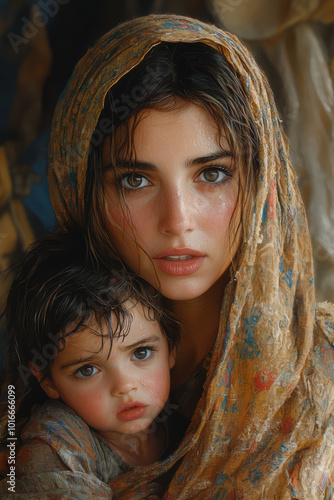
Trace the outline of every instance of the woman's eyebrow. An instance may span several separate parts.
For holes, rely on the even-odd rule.
[[[151,170],[149,171],[157,170],[157,168],[153,163],[134,160],[136,161],[122,160],[117,160],[116,169],[123,170]],[[116,168],[115,167],[116,166],[113,164],[107,165],[104,169],[105,171]]]
[[[231,152],[226,150],[220,149],[219,151],[212,153],[199,157],[189,159],[185,162],[186,167],[190,167],[211,162],[219,159],[230,158],[233,156]],[[133,161],[125,160],[117,160],[117,169],[122,170],[128,170],[155,171],[159,168],[154,164],[150,162],[143,161],[137,160]],[[105,171],[109,170],[114,169],[114,165],[110,164],[105,167]]]
[[[187,166],[191,166],[208,163],[219,159],[229,158],[233,157],[231,151],[221,149],[216,152],[210,154],[195,158],[187,160],[186,164]]]

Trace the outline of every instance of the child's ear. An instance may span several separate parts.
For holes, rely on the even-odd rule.
[[[176,361],[176,347],[174,347],[169,353],[169,367],[171,370],[174,366]]]
[[[42,381],[43,375],[42,373],[33,363],[29,362],[29,368],[30,370],[37,380],[42,388],[49,398],[53,399],[57,399],[61,398],[55,386],[52,381],[48,378],[43,379]]]

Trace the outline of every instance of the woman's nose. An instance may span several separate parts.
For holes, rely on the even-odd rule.
[[[175,236],[181,236],[187,232],[194,230],[194,209],[190,193],[189,193],[186,188],[178,187],[174,187],[166,188],[159,198],[159,204],[158,208],[159,216],[159,230],[161,233]]]
[[[114,368],[110,375],[111,379],[111,392],[112,396],[116,397],[120,395],[128,394],[133,391],[136,391],[138,386],[137,382],[136,377],[132,376],[130,372],[124,367],[123,369],[119,368]]]

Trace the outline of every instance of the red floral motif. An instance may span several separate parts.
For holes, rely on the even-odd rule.
[[[242,489],[238,488],[236,488],[236,489],[232,491],[228,497],[228,500],[244,500],[245,498],[244,492]]]
[[[320,482],[319,484],[322,489],[324,490],[326,488],[328,481],[328,477],[326,473],[323,473],[322,478],[321,476]]]
[[[268,390],[271,386],[276,380],[277,378],[275,374],[271,371],[267,369],[264,369],[259,372],[256,373],[254,377],[254,382],[255,386],[258,390],[259,391],[263,391]]]
[[[334,352],[332,348],[321,348],[320,350],[322,362],[326,365],[329,366],[333,364],[334,360]]]
[[[301,461],[299,461],[294,467],[290,475],[290,479],[294,494],[295,494],[296,498],[303,498],[304,496],[301,487],[299,479],[299,474],[301,467]]]
[[[272,219],[276,218],[275,217],[275,210],[276,186],[276,182],[273,180],[271,180],[270,183],[269,202],[269,211],[268,209],[269,217]]]
[[[231,373],[227,372],[225,372],[224,375],[223,382],[225,387],[230,387],[231,383]]]
[[[282,423],[281,432],[284,434],[288,434],[293,430],[294,426],[294,421],[291,416],[287,416],[283,419]]]
[[[258,442],[254,441],[255,442],[251,443],[250,447],[250,451],[251,453],[255,453],[258,449],[259,447]]]

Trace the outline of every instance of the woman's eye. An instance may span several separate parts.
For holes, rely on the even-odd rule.
[[[80,377],[81,378],[86,378],[90,377],[94,375],[98,372],[98,369],[95,367],[91,365],[85,365],[77,370],[75,373],[75,375]]]
[[[201,172],[199,178],[202,182],[203,181],[211,183],[216,183],[222,181],[226,178],[227,174],[222,170],[218,168],[208,168]]]
[[[149,358],[153,350],[145,347],[144,347],[136,349],[133,353],[133,358],[138,361],[139,360],[141,361]]]
[[[125,176],[121,179],[121,186],[125,189],[133,189],[145,187],[149,185],[149,181],[142,175],[134,173],[132,173]]]

